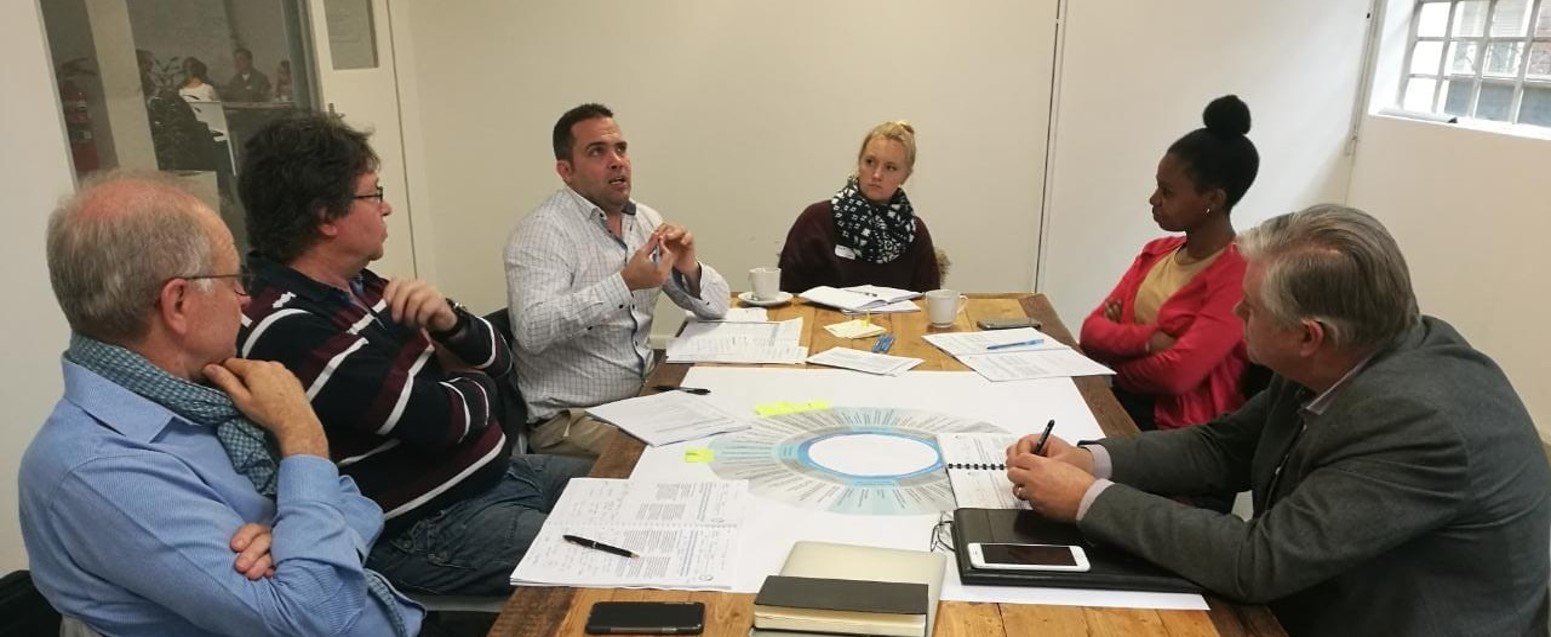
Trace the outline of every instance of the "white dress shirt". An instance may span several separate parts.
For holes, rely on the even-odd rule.
[[[605,211],[567,187],[556,192],[514,228],[504,253],[508,298],[513,329],[518,384],[528,408],[530,423],[548,420],[566,408],[592,406],[637,395],[652,366],[653,354],[648,343],[657,298],[664,291],[675,304],[703,318],[723,318],[729,303],[729,286],[719,273],[702,263],[698,296],[687,288],[687,281],[675,270],[664,287],[630,291],[620,272],[662,222],[660,213],[635,201],[628,204],[622,219],[622,239],[609,232]]]

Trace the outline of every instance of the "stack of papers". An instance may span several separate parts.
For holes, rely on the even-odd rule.
[[[643,587],[686,590],[727,590],[740,581],[736,559],[739,533],[745,519],[749,502],[748,481],[665,482],[573,478],[509,580],[514,585],[547,585],[597,587]],[[633,552],[640,557],[626,557],[565,541],[566,534]]]
[[[667,391],[657,394],[618,401],[586,409],[588,414],[611,424],[640,439],[650,446],[664,445],[748,428],[750,424],[717,407],[708,399],[678,391]]]
[[[1018,329],[923,335],[924,339],[951,355],[989,380],[997,382],[1019,380],[1097,375],[1113,375],[1113,371],[1031,327]]]
[[[709,322],[769,322],[767,309],[758,307],[746,308],[731,307],[727,311],[722,319],[706,319],[699,317],[690,311],[685,311],[686,321]]]
[[[670,342],[667,348],[667,361],[677,363],[801,363],[807,356],[807,348],[799,344],[802,328],[802,318],[778,322],[687,322],[679,337]]]
[[[922,363],[923,359],[894,356],[873,353],[841,347],[836,347],[806,359],[808,363],[854,370],[873,374],[893,376],[901,374]]]
[[[869,285],[863,285],[846,288],[836,288],[829,286],[820,286],[807,290],[800,295],[804,300],[852,312],[871,312],[912,299],[920,297],[920,293],[908,290]],[[918,309],[913,303],[907,303],[910,309],[894,309],[889,311],[912,311]]]

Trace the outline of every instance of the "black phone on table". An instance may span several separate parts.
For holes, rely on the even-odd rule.
[[[589,634],[701,634],[704,629],[705,608],[703,602],[658,602],[650,601],[616,602],[596,602],[592,607],[584,630]]]

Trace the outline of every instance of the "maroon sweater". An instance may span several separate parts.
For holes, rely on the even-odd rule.
[[[925,223],[919,216],[915,218],[916,234],[914,241],[900,257],[884,265],[837,256],[835,252],[837,236],[833,208],[828,199],[808,206],[797,219],[790,230],[780,256],[781,290],[797,294],[820,285],[840,287],[868,284],[925,292],[942,286],[932,239]]]

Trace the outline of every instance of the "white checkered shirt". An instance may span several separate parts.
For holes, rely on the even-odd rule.
[[[658,211],[631,201],[622,220],[623,242],[608,231],[604,211],[567,187],[557,192],[515,226],[504,253],[508,298],[515,340],[517,380],[529,410],[529,422],[543,422],[569,407],[588,407],[637,395],[651,368],[652,354],[648,341],[658,294],[665,292],[674,303],[704,318],[724,317],[729,303],[729,286],[719,273],[702,263],[699,298],[691,294],[677,270],[663,288],[629,291],[619,271],[663,221]]]

